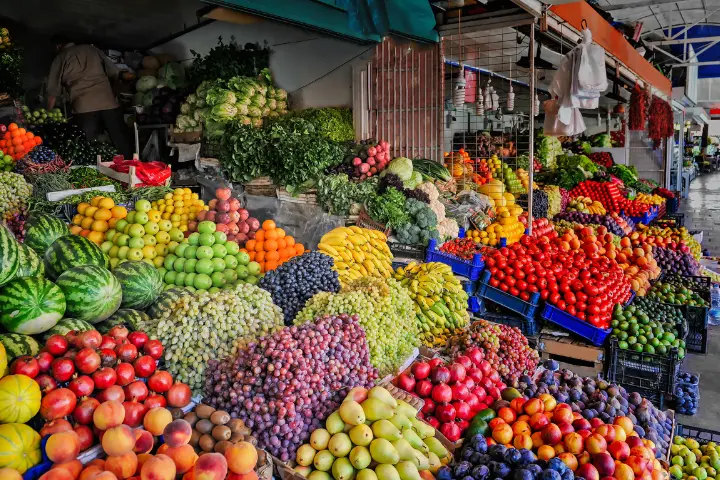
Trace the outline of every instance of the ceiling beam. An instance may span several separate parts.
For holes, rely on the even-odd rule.
[[[604,7],[603,10],[607,12],[619,11],[624,10],[668,4],[678,3],[691,0],[646,0],[641,2],[623,4],[611,5]]]
[[[710,37],[700,37],[683,39],[669,40],[645,41],[644,43],[648,45],[661,46],[668,45],[691,44],[709,42],[715,42],[720,41],[720,36],[714,36]]]
[[[674,64],[670,66],[672,67],[682,67],[703,66],[720,65],[720,60],[716,61],[694,62],[689,62],[678,64]]]
[[[693,23],[685,27],[681,30],[675,34],[671,36],[671,39],[675,39],[679,37],[693,27],[703,22],[708,18],[720,10],[719,6],[718,8],[709,13],[706,12],[700,19]]]

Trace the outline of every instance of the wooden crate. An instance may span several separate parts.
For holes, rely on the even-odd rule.
[[[279,200],[291,203],[305,204],[310,205],[317,205],[317,191],[313,189],[307,191],[307,192],[294,196],[287,191],[284,187],[276,188],[276,195]]]
[[[260,177],[249,182],[244,184],[245,192],[249,195],[273,197],[277,197],[277,186],[273,184],[271,179],[268,177]]]
[[[605,352],[604,348],[587,344],[573,338],[565,336],[557,336],[542,331],[538,340],[538,349],[540,352],[542,361],[550,359],[556,360],[560,364],[560,368],[566,368],[571,370],[581,376],[595,377],[604,372],[604,368]]]
[[[123,183],[127,184],[130,189],[136,188],[139,185],[143,184],[143,182],[135,173],[135,167],[130,165],[128,173],[121,173],[111,168],[112,162],[102,162],[101,156],[98,154],[96,167],[99,173]],[[170,186],[172,179],[172,174],[165,182],[164,186]],[[133,159],[138,160],[137,154],[133,154]],[[170,169],[171,165],[168,165],[168,169]]]

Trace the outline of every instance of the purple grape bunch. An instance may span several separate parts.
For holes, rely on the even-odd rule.
[[[356,315],[343,315],[336,316],[325,315],[303,325],[288,327],[258,340],[239,350],[236,356],[221,361],[211,360],[206,373],[205,402],[212,406],[229,412],[231,416],[242,419],[258,441],[258,445],[283,461],[291,460],[299,446],[307,442],[312,431],[322,426],[325,418],[339,407],[349,388],[359,386],[370,388],[379,374],[371,364],[365,334]]]

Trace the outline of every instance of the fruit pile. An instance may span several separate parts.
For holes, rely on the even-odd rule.
[[[334,268],[338,271],[340,282],[344,284],[365,276],[384,278],[389,278],[392,273],[392,268],[391,264],[393,256],[387,244],[387,237],[380,231],[351,226],[353,227],[339,227],[325,234],[321,239],[318,245],[318,250],[331,256],[335,262]]]
[[[298,448],[333,410],[338,407],[344,396],[343,389],[353,386],[371,387],[378,374],[370,363],[367,344],[364,340],[364,333],[356,316],[341,315],[337,316],[324,316],[303,325],[285,328],[273,334],[265,336],[221,361],[213,360],[209,362],[205,385],[204,400],[208,405],[228,412],[233,417],[241,419],[254,434],[260,446],[285,462],[292,458]]]
[[[32,186],[26,182],[22,175],[10,172],[0,172],[0,221],[8,219],[14,214],[24,209],[32,193]]]
[[[659,281],[653,285],[647,296],[648,299],[668,304],[696,306],[705,307],[709,306],[708,300],[704,297],[703,293],[698,293],[688,286],[669,281]]]
[[[383,376],[392,373],[405,362],[419,343],[417,321],[414,304],[407,290],[394,279],[381,279],[373,277],[364,277],[344,285],[339,293],[320,292],[307,301],[305,306],[298,314],[294,323],[300,325],[323,315],[336,315],[345,314],[358,316],[360,324],[364,329],[370,353],[370,360]]]
[[[505,381],[511,382],[527,372],[533,372],[537,366],[539,358],[537,351],[529,347],[527,338],[516,328],[501,324],[495,324],[482,319],[473,323],[459,335],[452,337],[448,342],[445,350],[450,359],[462,355],[471,356],[470,352],[476,346],[482,351],[483,359],[488,361],[493,369],[497,370]]]
[[[471,229],[466,232],[466,238],[458,238],[446,241],[440,246],[440,251],[447,253],[466,260],[472,260],[477,253],[481,253],[481,248],[478,244],[484,239],[488,238],[487,232]]]
[[[503,192],[503,184],[494,184],[492,182],[480,188],[487,191],[486,195],[494,199],[497,216],[493,222],[484,229],[487,234],[488,242],[483,238],[481,243],[493,246],[499,245],[501,238],[505,238],[507,246],[517,242],[523,234],[525,229],[524,225],[520,222],[518,217],[523,213],[523,208],[516,204],[514,196],[510,193],[498,193],[498,191]]]
[[[657,206],[659,206],[665,202],[665,198],[659,195],[655,194],[637,193],[635,200],[639,202]]]
[[[440,346],[444,345],[448,337],[466,326],[469,322],[468,305],[468,296],[460,282],[447,264],[435,262],[427,263],[419,263],[413,262],[404,267],[398,267],[394,274],[394,278],[407,289],[414,302],[420,341],[427,346]]]
[[[232,190],[228,188],[218,188],[215,192],[215,198],[209,201],[208,205],[198,212],[196,218],[198,222],[203,221],[208,221],[216,223],[219,231],[226,233],[231,239],[242,245],[249,239],[255,238],[255,232],[260,229],[260,222],[255,218],[250,216],[249,212],[242,207],[241,201],[237,198],[232,196]],[[188,224],[190,232],[197,231],[197,222],[193,221]]]
[[[369,390],[354,388],[339,408],[326,419],[325,428],[314,429],[308,443],[300,446],[296,452],[295,459],[298,465],[294,470],[311,480],[331,477],[342,480],[356,478],[360,480],[379,479],[421,479],[421,472],[430,473],[449,461],[449,451],[435,436],[435,429],[416,418],[417,410],[402,400],[398,401],[383,387],[375,387]],[[312,475],[314,471],[324,472],[324,475]]]
[[[634,200],[627,200],[616,183],[610,182],[599,182],[587,180],[579,184],[569,192],[571,197],[587,197],[602,204],[607,211],[618,213],[623,212],[627,215],[634,216],[642,216],[650,210],[651,205]]]
[[[337,272],[332,269],[334,263],[332,258],[325,254],[318,252],[307,252],[299,256],[289,260],[275,269],[270,271],[259,281],[258,286],[270,292],[274,303],[282,309],[286,325],[291,325],[297,314],[311,297],[321,291],[335,293],[339,291],[340,285]]]
[[[215,452],[223,454],[230,447],[244,442],[254,445],[258,442],[251,434],[250,429],[246,427],[243,421],[238,418],[232,418],[228,412],[216,409],[206,404],[200,403],[193,410],[183,415],[183,419],[189,423],[192,428],[192,434],[189,443],[197,452]],[[265,459],[263,454],[259,459]]]
[[[545,191],[534,188],[532,198],[533,199],[532,212],[533,218],[547,218],[549,209],[549,200],[548,195]],[[524,205],[528,205],[528,194],[523,194],[518,197],[518,203]]]
[[[699,391],[699,375],[682,371],[678,376],[674,392],[675,402],[675,409],[677,413],[691,416],[696,414],[698,409],[700,396]]]
[[[262,228],[254,232],[254,237],[246,242],[243,251],[247,251],[251,260],[258,263],[261,268],[261,272],[267,272],[273,270],[288,260],[303,253],[305,249],[303,245],[296,242],[294,238],[286,233],[282,228],[278,228],[273,220],[267,220],[262,223]]]
[[[691,247],[684,241],[675,241],[678,237],[671,234],[672,228],[667,228],[661,229],[655,226],[647,226],[639,223],[636,231],[629,234],[634,246],[646,244],[654,246],[666,248],[683,253],[691,253]]]
[[[622,236],[628,233],[619,225],[616,219],[608,215],[603,215],[578,212],[563,212],[555,216],[552,220],[564,220],[586,225],[592,224],[605,226],[609,232],[615,235]]]
[[[603,204],[596,200],[592,200],[591,198],[579,196],[571,200],[565,209],[569,212],[578,212],[591,214],[604,215],[607,213]]]
[[[385,141],[381,141],[377,143],[370,140],[351,146],[348,153],[349,164],[354,167],[353,176],[362,180],[369,178],[378,174],[384,170],[392,159],[392,155],[390,145]]]
[[[677,309],[670,306],[648,301],[639,301],[634,304],[626,307],[615,305],[611,325],[613,329],[612,336],[618,338],[618,348],[654,354],[667,355],[673,347],[678,349],[679,358],[683,359],[685,343],[682,339],[685,328],[682,313]]]
[[[46,110],[45,108],[41,108],[31,111],[29,107],[23,104],[22,108],[24,123],[30,125],[34,124],[53,123],[66,123],[67,121],[62,112],[59,108],[54,108],[50,110]]]
[[[531,236],[534,238],[538,238],[544,236],[550,239],[557,237],[557,233],[553,227],[553,223],[552,223],[546,218],[533,218]],[[520,220],[527,228],[527,216],[528,215],[524,214],[520,216]]]
[[[681,437],[679,435],[674,437],[671,449],[671,458],[669,472],[673,478],[685,480],[689,478],[705,479],[710,478],[720,470],[720,455],[714,442],[700,445],[695,439]]]
[[[665,271],[686,276],[699,276],[701,273],[701,266],[694,256],[689,253],[684,253],[667,248],[654,246],[653,249],[654,256],[657,260],[659,266]]]
[[[13,159],[17,161],[25,155],[30,152],[38,145],[43,143],[41,138],[14,123],[10,123],[0,140],[0,150],[4,152],[4,155],[8,155]]]
[[[500,391],[506,387],[496,370],[491,367],[490,362],[483,360],[483,352],[477,348],[471,348],[453,362],[446,365],[440,358],[434,358],[428,361],[420,361],[413,363],[409,369],[394,379],[393,383],[401,389],[415,394],[425,401],[419,416],[453,442],[458,441],[464,434],[474,416],[487,408],[500,398]]]
[[[196,231],[189,229],[190,222],[195,222],[200,212],[209,210],[210,207],[205,205],[197,193],[193,193],[189,188],[176,188],[172,193],[168,193],[161,199],[151,202],[151,211],[157,211],[161,213],[161,219],[172,221],[172,226],[180,229],[183,233],[189,231]]]
[[[77,209],[78,213],[72,219],[70,230],[72,234],[84,236],[93,242],[99,245],[103,243],[106,239],[106,232],[115,228],[118,220],[126,218],[128,213],[125,207],[116,205],[112,199],[107,197],[97,196],[88,203],[81,203],[77,205]]]

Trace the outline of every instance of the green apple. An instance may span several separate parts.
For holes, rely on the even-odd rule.
[[[127,255],[127,259],[130,260],[135,260],[139,261],[143,259],[143,253],[141,249],[139,248],[133,248],[131,247],[128,252]]]
[[[249,275],[249,273],[248,268],[244,265],[239,265],[235,268],[238,278],[242,279],[246,279]]]
[[[225,285],[226,281],[226,280],[222,272],[223,271],[215,271],[211,276],[213,286],[219,288]]]
[[[179,243],[183,241],[185,237],[183,233],[179,228],[175,227],[171,228],[169,232],[171,240],[176,242]]]
[[[216,258],[223,258],[227,255],[227,251],[224,245],[218,244],[216,244],[212,246],[213,252],[213,256]]]
[[[247,268],[250,275],[257,277],[261,272],[261,268],[259,263],[253,261],[248,263]]]
[[[156,243],[166,245],[170,242],[170,236],[168,232],[162,230],[155,234]]]
[[[167,270],[173,270],[173,264],[178,257],[173,254],[168,254],[165,258],[163,265]]]
[[[114,243],[120,247],[128,245],[130,238],[131,237],[127,234],[123,233],[118,235],[114,238]]]
[[[107,254],[113,246],[114,248],[115,246],[111,241],[107,240],[100,245],[101,250],[105,253]]]
[[[127,258],[127,254],[129,250],[129,247],[127,246],[120,246],[117,253],[117,258],[121,259],[125,259]]]
[[[223,275],[228,283],[236,281],[238,278],[238,276],[234,269],[230,269],[229,268],[222,271]]]
[[[239,265],[247,266],[250,262],[250,257],[248,253],[246,252],[239,252],[235,255]]]
[[[118,254],[120,247],[116,245],[113,245],[107,253],[110,258],[118,258]]]
[[[216,293],[220,291],[221,290],[217,287],[213,286],[208,291],[208,293]]]
[[[146,234],[154,235],[160,231],[159,225],[156,222],[148,221],[144,226]]]
[[[173,265],[173,269],[177,272],[183,272],[184,270],[184,263],[186,262],[186,258],[180,257],[174,261]]]
[[[255,285],[258,283],[259,279],[257,276],[250,276],[246,279],[246,283],[253,285]]]
[[[158,226],[160,231],[169,232],[173,229],[171,220],[166,219],[162,219],[158,222]]]
[[[129,229],[128,232],[129,236],[136,238],[142,237],[145,233],[144,227],[142,225],[135,223],[136,224],[131,224]]]
[[[179,286],[183,286],[185,285],[185,281],[186,273],[182,272],[177,272],[175,278],[175,285]]]
[[[228,268],[235,269],[238,265],[238,263],[236,257],[229,255],[228,255],[223,258],[225,262],[226,268]]]
[[[203,233],[214,233],[216,230],[216,225],[214,222],[208,221],[203,221],[198,224],[198,232],[202,234]]]
[[[204,233],[199,235],[199,245],[204,246],[213,246],[216,242],[216,240],[214,234],[210,233]]]
[[[184,283],[186,287],[192,287],[194,284],[194,280],[196,276],[196,273],[192,272],[190,272],[186,274]]]
[[[145,225],[149,220],[148,214],[144,212],[136,212],[135,219],[135,223],[143,225]]]
[[[198,232],[194,232],[188,236],[188,243],[191,245],[199,245],[199,241],[200,235]]]
[[[200,273],[195,276],[194,284],[195,288],[199,289],[206,290],[212,287],[212,280],[210,276],[204,273]]]
[[[198,260],[195,266],[195,271],[202,274],[211,275],[214,271],[212,260],[207,258],[202,259]]]
[[[225,232],[217,231],[216,230],[213,234],[215,238],[215,243],[221,244],[225,244],[227,241],[227,236]]]
[[[118,233],[118,231],[114,229],[110,229],[105,233],[105,237],[106,241],[112,241],[112,240]]]
[[[137,212],[141,212],[145,213],[151,210],[152,206],[150,201],[143,199],[139,200],[135,203],[135,209]]]
[[[211,247],[207,246],[199,246],[196,252],[196,257],[199,259],[209,259],[213,258],[214,254],[213,250]]]
[[[164,279],[164,283],[174,285],[175,283],[177,272],[173,271],[169,271],[165,274]]]
[[[110,258],[109,260],[110,268],[111,270],[115,268],[116,268],[120,261],[120,259],[116,258]]]
[[[167,270],[163,267],[162,267],[157,268],[157,269],[161,276],[162,277],[164,278],[164,276],[167,272]]]
[[[186,290],[187,290],[191,292],[196,292],[196,290],[194,286],[190,285],[187,285],[185,286]]]
[[[171,241],[167,244],[167,248],[169,252],[175,254],[176,252],[177,247],[181,244],[176,241]]]
[[[195,258],[189,258],[191,259],[186,259],[183,269],[184,272],[189,273],[195,272],[195,268],[197,261]]]
[[[185,250],[183,255],[186,259],[190,259],[190,258],[194,259],[196,258],[196,254],[198,247],[193,245],[189,245]]]
[[[146,246],[147,245],[153,246],[157,244],[157,241],[154,235],[146,233],[142,238]]]
[[[226,248],[228,256],[229,255],[237,255],[239,252],[239,246],[236,242],[232,241],[228,241],[223,244]]]
[[[134,219],[136,212],[134,211],[130,211],[124,220],[125,222],[126,220],[126,224],[130,224],[135,223],[134,220]],[[124,225],[121,227],[118,226],[117,228],[121,230],[123,229],[125,225]],[[117,222],[120,223],[120,221]]]
[[[115,230],[119,231],[123,231],[123,230],[127,224],[128,226],[128,221],[125,219],[119,219],[115,224]]]
[[[225,268],[225,263],[223,259],[216,257],[212,259],[214,271],[217,272],[222,272]]]
[[[134,237],[129,239],[128,246],[131,248],[142,249],[145,245],[144,239],[142,238],[136,238]]]
[[[188,243],[180,243],[175,249],[173,253],[179,257],[184,257],[184,253],[186,249],[190,246]]]

